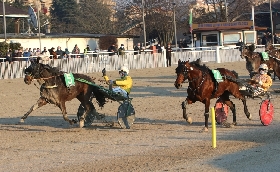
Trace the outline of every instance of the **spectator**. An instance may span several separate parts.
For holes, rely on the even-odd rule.
[[[68,59],[69,57],[70,52],[69,52],[68,48],[65,48],[65,53],[67,56]]]
[[[160,45],[161,44],[157,44],[156,48],[158,53],[162,53],[162,49]]]
[[[23,54],[23,57],[28,57],[23,59],[24,61],[28,61],[28,60],[31,55],[31,54],[27,48],[26,48]]]
[[[89,46],[88,44],[87,46],[84,50],[84,54],[85,54],[89,51],[91,51],[90,47]]]
[[[13,63],[12,56],[11,57],[12,53],[10,52],[9,51],[6,55],[6,62],[9,62],[9,64]]]
[[[50,59],[57,59],[57,55],[54,47],[50,48],[52,49],[48,49],[50,55]]]
[[[23,51],[22,47],[18,49],[18,52],[17,57],[23,57]]]
[[[33,50],[31,54],[32,56],[36,56],[36,48],[33,48]]]
[[[80,54],[80,50],[78,46],[77,45],[76,43],[72,51],[72,54]],[[75,57],[74,58],[76,57],[78,58],[81,56],[78,55],[76,55],[71,57]]]
[[[108,52],[110,52],[109,55],[110,56],[112,56],[116,54],[117,52],[116,48],[114,43],[108,48]]]
[[[40,50],[41,49],[37,48],[35,55],[38,56],[41,54]]]
[[[266,45],[267,43],[267,37],[266,33],[263,33],[262,41],[262,45]]]
[[[134,52],[135,50],[134,55],[136,55],[141,53],[141,51],[140,42],[139,44],[138,42],[137,46],[134,47]]]
[[[63,52],[61,57],[60,58],[60,59],[64,59],[68,58],[68,55],[64,52]]]
[[[47,47],[44,47],[43,52],[42,50],[41,54],[49,57],[50,55],[49,51],[45,48]]]
[[[166,49],[166,61],[167,67],[170,66],[171,68],[171,55],[172,49],[170,43],[168,43],[168,45]]]
[[[118,50],[118,54],[124,56],[122,55],[126,55],[125,54],[124,50],[125,52],[124,44],[121,44],[120,48]]]
[[[62,51],[60,46],[58,46],[56,52],[56,53],[58,57],[58,58],[62,58],[63,54],[63,51]]]

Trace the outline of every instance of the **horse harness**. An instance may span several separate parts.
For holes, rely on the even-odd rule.
[[[194,89],[193,89],[189,86],[188,85],[188,90],[189,88],[195,97],[196,93],[195,93],[201,86],[205,80],[205,75],[206,77],[207,72],[202,71],[202,79],[199,85]],[[191,66],[189,70],[186,65],[184,65],[183,74],[185,79],[186,78],[187,78],[188,71],[190,70],[194,70],[193,69]],[[198,77],[191,79],[193,80],[188,80],[189,83],[192,83],[200,78],[199,75]],[[215,90],[212,94],[214,94],[215,91],[216,93],[216,89],[218,87],[214,86],[217,87],[213,90]]]

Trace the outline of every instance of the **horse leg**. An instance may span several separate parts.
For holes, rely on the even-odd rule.
[[[247,118],[250,120],[252,119],[252,117],[248,110],[246,103],[246,99],[243,95],[243,98],[241,98],[244,108],[244,112]]]
[[[192,124],[192,119],[190,116],[189,118],[186,112],[186,106],[187,102],[189,104],[193,103],[187,99],[186,100],[182,102],[183,116],[184,120],[185,118],[186,120],[189,124]]]
[[[20,123],[24,123],[24,121],[28,116],[31,112],[43,106],[44,105],[45,105],[49,102],[46,102],[46,99],[42,97],[41,96],[35,105],[34,103],[33,107],[32,105],[29,111],[24,114],[25,115],[21,117],[20,122]]]
[[[211,99],[207,99],[204,101],[205,107],[205,111],[204,115],[205,119],[205,127],[199,132],[208,132],[208,126],[209,114],[210,100]]]
[[[70,125],[74,125],[72,124],[76,123],[76,120],[72,119],[74,120],[69,120],[68,116],[67,115],[66,109],[65,102],[61,102],[59,106],[59,107],[61,110],[63,115],[63,119],[68,122],[69,122]]]
[[[236,110],[235,105],[230,99],[229,101],[229,96],[226,100],[225,98],[225,102],[224,100],[225,103],[230,109],[233,115],[233,123],[231,124],[227,122],[226,121],[222,123],[223,126],[229,128],[237,125],[236,118]]]

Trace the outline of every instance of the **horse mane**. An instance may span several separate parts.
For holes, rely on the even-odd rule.
[[[209,67],[204,64],[202,64],[202,62],[200,58],[199,58],[196,60],[189,63],[199,68],[201,71],[208,72],[210,71]]]
[[[252,44],[248,46],[248,48],[251,52],[255,52],[254,51],[256,48],[255,44]]]

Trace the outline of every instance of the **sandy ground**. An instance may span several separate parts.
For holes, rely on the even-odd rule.
[[[271,89],[275,111],[275,117],[271,126],[262,126],[258,114],[260,99],[248,99],[248,108],[253,117],[251,121],[246,118],[241,101],[237,99],[232,99],[237,108],[237,118],[238,126],[231,128],[223,128],[217,125],[217,147],[212,149],[211,132],[211,125],[208,133],[198,133],[204,125],[203,104],[199,102],[187,106],[187,111],[191,113],[193,124],[187,124],[182,117],[181,103],[186,97],[187,84],[184,84],[182,89],[178,90],[173,85],[176,78],[175,71],[176,65],[171,67],[139,70],[131,70],[130,74],[134,80],[134,86],[131,94],[132,102],[136,112],[136,120],[131,129],[121,129],[117,123],[116,114],[119,102],[108,102],[103,109],[97,108],[99,112],[106,114],[106,120],[115,122],[114,127],[109,127],[104,121],[96,121],[88,128],[80,128],[76,125],[71,126],[63,120],[60,110],[53,105],[47,105],[30,114],[24,124],[18,124],[20,119],[39,98],[39,90],[33,85],[26,85],[22,79],[6,80],[0,80],[0,100],[1,104],[0,119],[0,133],[1,137],[0,152],[0,171],[50,171],[54,172],[69,171],[128,171],[209,171],[256,171],[280,171],[280,149],[279,145],[280,127],[279,106],[280,96],[272,90],[279,88],[279,80],[275,82]],[[241,78],[248,78],[247,72],[245,68],[245,62],[235,62],[218,64],[214,63],[206,63],[210,68],[223,67],[236,70]],[[76,118],[76,114],[79,103],[76,99],[66,103],[69,118]],[[119,76],[116,72],[108,72],[109,76],[113,79]],[[92,73],[92,77],[101,78],[101,73]],[[210,106],[214,107],[215,99],[213,99]],[[231,113],[228,119],[232,121]]]

